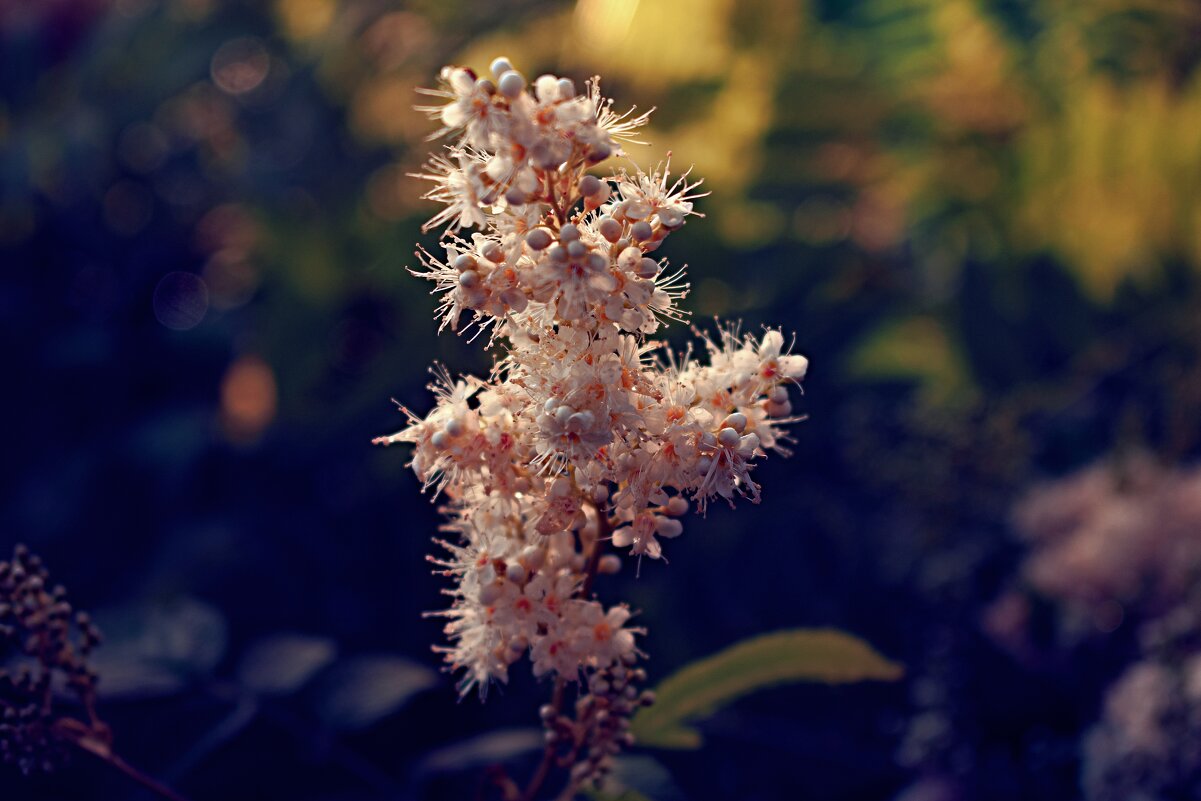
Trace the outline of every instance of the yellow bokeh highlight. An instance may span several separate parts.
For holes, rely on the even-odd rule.
[[[284,32],[291,40],[305,41],[316,39],[328,30],[333,22],[338,8],[337,0],[277,0],[275,7],[276,15]]]

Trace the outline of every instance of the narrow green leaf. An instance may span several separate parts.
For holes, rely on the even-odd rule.
[[[268,636],[255,642],[243,656],[238,669],[239,680],[248,689],[254,692],[269,695],[284,695],[298,691],[318,673],[333,662],[337,654],[337,647],[331,639],[306,635],[281,633]]]
[[[868,680],[896,680],[904,673],[901,666],[886,659],[861,640],[833,629],[797,629],[772,633],[751,638],[691,664],[664,680],[656,689],[657,703],[635,715],[631,729],[640,744],[662,748],[685,749],[700,747],[701,734],[684,724],[707,716],[721,707],[753,691],[789,682],[847,683]]]
[[[324,723],[335,730],[350,731],[364,729],[378,722],[398,709],[415,695],[438,684],[437,674],[428,668],[399,656],[377,655],[356,657],[344,661],[323,674],[316,688],[316,713]]]

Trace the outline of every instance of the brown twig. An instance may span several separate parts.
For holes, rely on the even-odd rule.
[[[113,751],[107,740],[81,722],[70,718],[62,718],[54,722],[54,732],[59,738],[100,760],[151,792],[168,801],[189,801],[187,799],[166,785],[149,776],[131,765]]]
[[[543,757],[525,790],[520,796],[520,801],[532,801],[549,775],[551,769],[555,761],[555,747],[554,743],[549,743],[544,748]],[[555,683],[551,704],[556,718],[562,707],[563,697],[565,693],[565,680],[561,677],[557,677]]]

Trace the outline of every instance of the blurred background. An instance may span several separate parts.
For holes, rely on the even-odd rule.
[[[429,0],[6,0],[0,3],[0,326],[7,358],[0,547],[27,542],[109,635],[96,657],[103,712],[124,757],[196,799],[458,799],[475,797],[483,765],[511,758],[522,776],[539,746],[535,709],[548,691],[522,670],[485,704],[456,698],[429,645],[440,641],[440,585],[424,560],[439,519],[398,452],[368,445],[402,423],[389,398],[426,410],[427,365],[436,359],[463,373],[488,369],[480,347],[436,332],[426,287],[404,271],[430,210],[410,173],[424,160],[431,123],[411,108],[445,62],[482,68],[502,53],[527,74],[599,75],[619,106],[658,107],[638,163],[694,164],[712,194],[664,254],[691,270],[693,315],[783,325],[812,362],[793,459],[771,458],[760,471],[763,505],[714,510],[668,548],[669,559],[603,582],[600,596],[640,608],[652,680],[748,635],[791,626],[837,626],[864,638],[908,670],[899,684],[779,688],[747,698],[705,722],[702,751],[638,753],[622,766],[625,784],[651,799],[1144,800],[1201,797],[1201,283],[1201,6],[1176,0],[862,0],[582,0],[578,2]],[[47,777],[0,769],[4,799],[147,799],[123,778],[82,757]]]

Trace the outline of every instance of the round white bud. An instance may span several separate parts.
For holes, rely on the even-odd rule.
[[[445,430],[438,430],[431,435],[430,442],[436,448],[441,449],[446,447],[450,441],[450,437]]]
[[[459,285],[465,288],[472,288],[478,285],[480,281],[480,274],[474,270],[468,269],[459,274]]]
[[[740,433],[744,431],[748,421],[745,415],[739,412],[734,412],[727,416],[722,423],[723,427],[729,427]]]
[[[559,235],[560,241],[565,243],[580,240],[580,232],[577,226],[572,223],[566,223],[560,228]]]
[[[521,563],[530,571],[535,571],[541,567],[545,560],[545,549],[534,546],[529,546],[522,551],[518,558]]]
[[[578,184],[578,188],[582,196],[586,197],[590,197],[600,192],[602,187],[602,182],[596,176],[588,174],[582,177]]]
[[[766,407],[767,413],[773,417],[786,417],[790,415],[792,411],[791,403],[787,401],[780,403],[769,401]]]
[[[510,68],[499,76],[497,85],[501,94],[508,98],[513,99],[518,97],[523,91],[525,87],[525,78],[518,72]]]
[[[586,430],[592,427],[595,421],[595,417],[591,411],[584,410],[573,414],[568,419],[567,426],[577,431]]]
[[[688,513],[690,504],[683,496],[673,496],[667,502],[665,511],[669,515],[678,517]]]
[[[567,78],[560,78],[558,84],[559,100],[566,100],[576,97],[576,89],[573,81]]]
[[[510,288],[501,293],[500,300],[507,306],[514,311],[519,313],[525,310],[528,305],[528,299],[520,289],[514,288]]]
[[[502,56],[494,59],[490,65],[490,71],[494,78],[498,79],[504,74],[512,70],[513,68],[508,58]]]
[[[519,584],[523,584],[528,576],[526,568],[518,562],[508,563],[505,573],[506,578],[515,583]]]
[[[536,228],[526,233],[526,244],[532,249],[536,251],[540,251],[550,246],[553,240],[550,232],[544,228]]]
[[[631,237],[638,242],[643,242],[652,238],[653,234],[653,230],[650,224],[644,220],[640,220],[631,227]]]
[[[482,253],[486,259],[496,263],[500,263],[504,261],[504,252],[499,243],[492,241],[487,242],[482,250]]]
[[[456,437],[463,433],[464,427],[463,421],[458,417],[453,417],[447,421],[444,427],[447,434],[452,437]]]
[[[588,251],[586,246],[581,242],[577,240],[569,242],[566,249],[569,256],[573,259],[578,259],[583,257]]]
[[[639,262],[635,274],[640,277],[649,279],[654,277],[658,274],[659,266],[655,260],[647,257],[642,257]]]
[[[668,517],[656,517],[655,522],[656,534],[666,538],[673,538],[682,533],[683,528],[682,524],[679,520]]]
[[[525,192],[516,186],[512,186],[505,192],[505,201],[511,206],[519,206],[525,204],[527,196]]]
[[[493,582],[481,586],[478,596],[479,602],[485,606],[490,605],[499,599],[502,593],[502,587],[500,582]]]
[[[597,225],[597,229],[601,236],[609,242],[613,243],[617,242],[621,235],[622,231],[622,225],[608,215],[600,218]]]
[[[720,445],[728,448],[737,446],[740,440],[740,436],[738,432],[732,428],[727,427],[721,429],[718,433],[717,440]]]
[[[617,555],[611,554],[607,554],[602,556],[598,562],[597,569],[599,573],[606,575],[614,575],[620,572],[621,566],[621,559]]]
[[[477,260],[472,254],[464,253],[457,256],[453,263],[454,268],[461,271],[473,269],[477,266]]]

